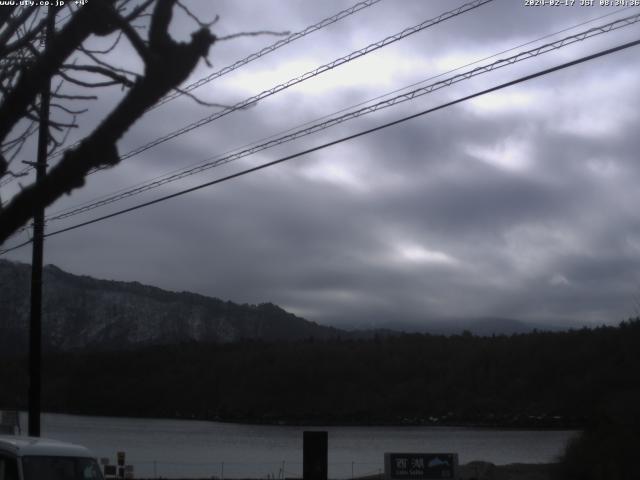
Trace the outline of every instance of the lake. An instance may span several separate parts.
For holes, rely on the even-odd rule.
[[[126,462],[134,466],[136,477],[164,477],[275,478],[302,476],[302,431],[307,430],[327,430],[329,441],[329,477],[334,478],[348,478],[379,472],[383,467],[384,452],[457,452],[461,463],[479,459],[499,464],[551,462],[562,450],[574,431],[541,431],[480,429],[451,427],[306,427],[233,424],[201,421],[99,417],[52,414],[44,414],[42,420],[42,436],[81,444],[90,448],[97,457],[109,457],[114,464],[117,451],[126,451]],[[20,421],[25,431],[27,423],[26,414],[22,413]]]

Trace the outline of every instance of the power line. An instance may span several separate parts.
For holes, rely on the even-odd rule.
[[[229,73],[284,46],[289,44],[312,33],[335,23],[364,9],[379,3],[382,0],[365,0],[320,21],[288,36],[258,51],[251,54],[246,57],[207,76],[181,89],[165,96],[155,105],[146,110],[149,111],[201,86]],[[80,144],[81,141],[78,141],[63,149],[53,152],[49,157],[55,157]],[[0,187],[11,183],[14,179],[12,176],[0,181]],[[33,167],[26,167],[15,175],[22,176],[30,171]]]
[[[231,161],[303,136],[304,130],[294,132],[291,136],[277,138],[278,134],[265,138],[270,139],[276,138],[276,143],[270,142],[229,155],[233,150],[223,154],[222,158],[218,155],[202,163],[190,168],[177,170],[143,183],[128,189],[122,189],[101,199],[88,202],[61,211],[60,215],[55,214],[46,220],[54,221],[88,211],[143,192]],[[559,48],[584,39],[629,25],[638,21],[638,15],[634,15],[616,20],[608,24],[599,26],[542,46],[496,62],[489,66],[481,67],[472,72],[476,75],[482,73],[484,69],[490,70],[502,66],[513,60],[528,54],[543,53],[541,49],[555,47]],[[461,69],[465,67],[533,43],[538,41],[629,9],[629,7],[598,17],[544,36],[500,52],[422,81],[337,112],[339,113],[369,102],[392,94]],[[365,113],[372,113],[362,110],[350,113],[354,118]],[[307,134],[314,133],[320,124],[312,126],[313,131],[307,131]],[[381,108],[385,102],[380,102],[373,111]],[[250,146],[266,139],[261,139],[244,146]],[[26,230],[26,226],[19,229],[16,233]],[[397,102],[400,96],[390,100]],[[469,72],[457,76],[467,76]],[[443,82],[451,82],[451,78]],[[417,92],[409,92],[409,96]],[[303,126],[314,122],[306,122]],[[335,117],[329,121],[336,121]],[[294,130],[295,127],[284,132]],[[431,84],[428,89],[435,86]],[[327,129],[331,126],[325,124]]]
[[[640,21],[640,13],[635,15],[613,21],[608,24],[592,28],[550,43],[535,48],[456,75],[394,97],[306,127],[268,141],[221,157],[217,156],[210,160],[200,164],[157,179],[93,202],[76,207],[48,217],[48,221],[60,220],[104,206],[158,187],[163,185],[245,157],[266,149],[315,133],[352,119],[403,103],[482,74],[565,47],[572,44]]]
[[[167,95],[148,110],[154,109],[180,96],[233,71],[280,48],[287,45],[312,33],[335,23],[343,19],[375,4],[382,0],[367,0],[359,3],[352,6],[303,29],[260,50],[251,54],[246,57],[207,76],[189,85]]]
[[[494,0],[474,0],[419,24],[405,29],[398,33],[366,46],[347,55],[339,58],[262,92],[221,110],[143,145],[121,156],[121,160],[128,159],[160,144],[184,134],[238,110],[245,109],[264,99],[282,91],[365,55],[440,23],[491,2]],[[89,175],[103,169],[105,167],[92,170]]]
[[[341,65],[379,49],[413,34],[479,7],[494,0],[474,0],[419,24],[405,29],[398,33],[353,52],[346,56],[341,57],[304,74],[238,103],[162,137],[120,156],[122,160],[132,157],[155,146],[213,121],[234,111],[248,107],[265,98]],[[6,178],[4,183],[0,182],[0,187],[12,182],[13,178]],[[104,169],[104,167],[91,170],[88,175],[95,173]],[[22,174],[28,172],[29,168],[18,173]],[[64,153],[66,149],[57,153]]]
[[[34,168],[30,166],[24,168],[18,172],[13,175],[8,174],[1,182],[0,180],[0,188],[10,183],[15,180],[15,179],[25,175],[31,170]]]
[[[106,215],[68,227],[48,233],[44,237],[49,237],[57,235],[149,206],[180,196],[261,170],[329,147],[367,135],[446,108],[450,107],[481,96],[561,70],[601,57],[639,45],[640,39],[589,55],[521,77],[440,105],[357,133],[290,155],[211,181],[186,189]],[[28,244],[30,241],[11,248],[0,251],[0,255],[4,254]]]
[[[155,181],[170,177],[175,174],[197,167],[208,165],[211,159],[221,157],[232,153],[264,142],[300,128],[331,117],[340,113],[346,112],[355,108],[389,96],[446,75],[481,62],[532,44],[565,32],[622,12],[633,7],[626,7],[621,9],[593,18],[560,30],[526,42],[483,58],[473,61],[450,70],[427,78],[406,86],[339,110],[272,135],[254,141],[228,151],[204,161],[190,167],[177,169],[132,186],[123,188],[109,194],[84,202],[73,207],[66,208],[53,213],[49,220],[58,215],[64,213],[86,206],[95,204],[103,200],[109,200],[122,193],[131,191],[140,187],[153,184]]]

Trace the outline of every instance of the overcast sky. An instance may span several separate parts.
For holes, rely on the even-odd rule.
[[[639,159],[640,47],[636,47],[527,82],[253,174],[46,240],[44,261],[76,274],[151,284],[171,290],[187,290],[241,303],[273,302],[310,320],[350,327],[461,318],[504,317],[562,325],[581,323],[616,323],[636,314],[640,298],[640,169]],[[500,52],[608,14],[612,15],[496,57],[501,58],[640,11],[588,6],[525,6],[524,0],[496,0],[289,89],[129,159],[113,169],[91,176],[85,187],[48,209],[49,214],[179,169]],[[330,61],[465,3],[452,0],[385,0],[272,53],[194,91],[203,100],[231,105]],[[148,200],[399,118],[527,74],[640,37],[639,23],[438,91],[402,105],[383,110],[92,212],[48,225],[50,231]],[[257,29],[297,31],[356,3],[351,1],[241,1],[191,2],[193,10],[204,20],[221,15],[213,30],[218,36]],[[146,114],[119,144],[121,154],[216,111],[182,97]],[[259,36],[216,43],[209,54],[212,67],[201,64],[188,84],[277,40],[273,37]],[[85,133],[121,95],[119,89],[105,90],[82,121]],[[178,15],[173,34],[184,39],[198,26]],[[124,45],[117,58],[122,65],[138,66],[136,56]],[[30,262],[29,247],[8,254],[9,259]],[[7,242],[7,247],[25,239],[24,235]],[[11,195],[13,183],[2,194]]]

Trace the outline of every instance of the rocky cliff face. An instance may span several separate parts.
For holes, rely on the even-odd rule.
[[[87,348],[100,349],[130,348],[135,346],[189,342],[230,342],[244,339],[267,340],[296,340],[310,338],[322,339],[338,336],[341,332],[336,329],[322,326],[295,316],[272,304],[240,305],[187,292],[177,293],[133,282],[106,281],[67,273],[50,264],[44,270],[43,307],[43,341],[45,348],[67,350]],[[24,351],[26,346],[29,313],[30,265],[0,260],[0,349],[7,351]]]

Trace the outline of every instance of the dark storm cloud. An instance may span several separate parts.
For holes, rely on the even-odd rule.
[[[564,324],[575,322],[615,322],[633,313],[632,302],[640,284],[640,220],[634,207],[638,204],[638,136],[631,134],[637,124],[638,70],[634,51],[482,98],[202,191],[48,240],[46,260],[76,273],[148,283],[176,290],[189,290],[242,303],[273,302],[313,320],[347,325],[495,316],[506,316]],[[612,11],[586,8],[531,9],[518,2],[498,1],[405,40],[374,55],[296,87],[155,148],[90,181],[86,189],[59,203],[70,205],[207,158],[441,72],[462,63]],[[456,6],[449,2],[405,1],[400,9],[387,1],[301,41],[197,91],[203,99],[231,105],[276,83]],[[148,199],[389,121],[563,60],[563,53],[430,94],[417,101],[345,124],[141,196]],[[262,29],[299,29],[349,6],[351,2],[324,2],[232,2],[216,2],[216,11],[194,4],[200,15],[221,14],[220,33]],[[184,98],[153,111],[130,132],[119,147],[122,153],[213,112]],[[211,58],[218,68],[261,48],[273,38],[251,37],[214,46]],[[569,59],[613,40],[570,49]],[[187,18],[177,18],[176,33],[194,30]],[[136,198],[109,208],[134,205]],[[211,71],[202,66],[192,79]],[[12,258],[29,259],[25,250]],[[100,101],[114,102],[115,92]]]

